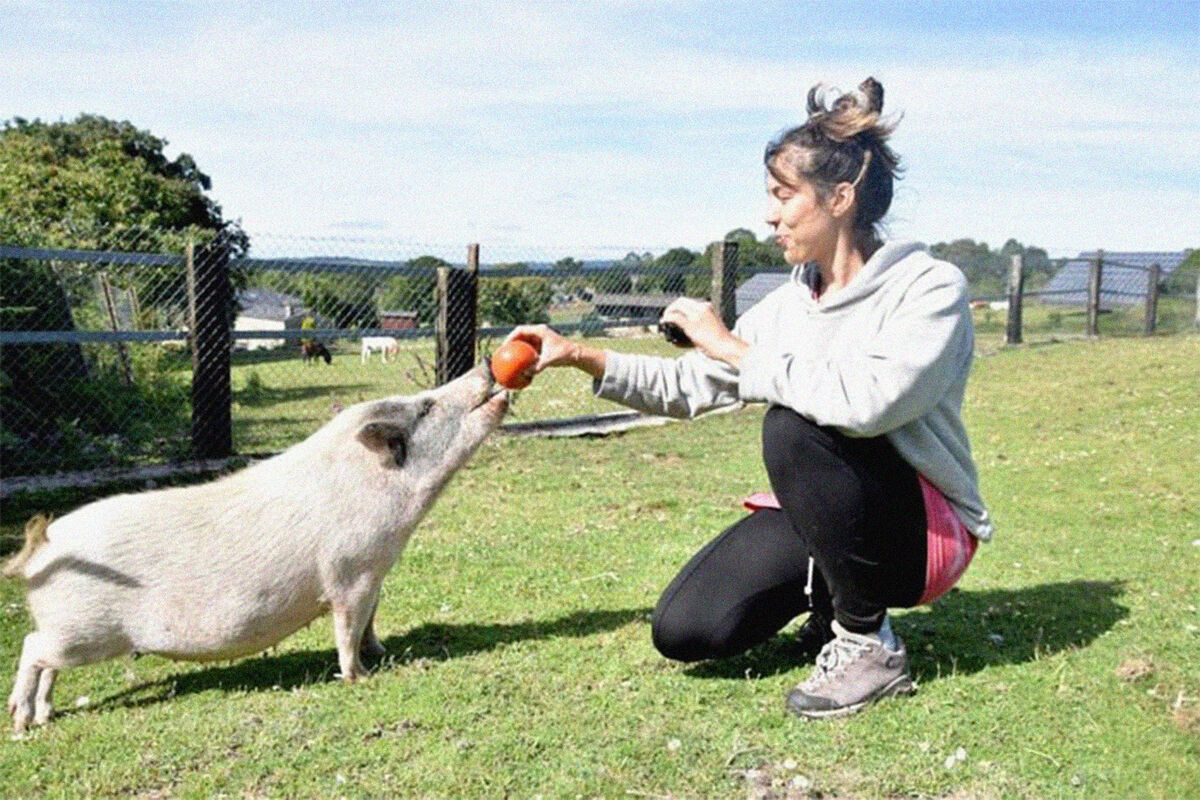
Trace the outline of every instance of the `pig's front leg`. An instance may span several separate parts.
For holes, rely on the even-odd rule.
[[[341,598],[331,603],[335,640],[342,679],[350,684],[367,675],[361,661],[360,650],[364,642],[364,634],[371,620],[377,597],[377,589]]]

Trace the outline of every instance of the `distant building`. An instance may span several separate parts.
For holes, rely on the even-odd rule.
[[[1139,304],[1145,301],[1149,268],[1156,262],[1160,268],[1160,282],[1166,281],[1184,259],[1185,252],[1107,252],[1103,253],[1100,301],[1102,306],[1122,306]],[[1065,262],[1048,283],[1037,292],[1045,303],[1072,306],[1086,306],[1091,267],[1096,257],[1095,251],[1081,253],[1076,257]]]
[[[418,328],[418,313],[414,311],[385,311],[380,313],[380,328],[390,330],[409,330]]]
[[[316,328],[332,327],[325,318],[307,309],[299,298],[269,289],[253,288],[239,291],[237,295],[239,310],[233,326],[235,332],[253,332],[258,333],[301,328],[305,317],[313,316]],[[282,338],[234,338],[235,347],[250,350],[275,348],[284,346],[289,341]],[[295,345],[298,340],[291,340]]]
[[[596,313],[603,317],[614,319],[646,320],[657,321],[668,305],[678,298],[678,295],[655,294],[595,294],[592,299]]]

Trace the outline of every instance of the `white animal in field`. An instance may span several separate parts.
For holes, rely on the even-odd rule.
[[[372,624],[381,582],[444,485],[502,419],[508,407],[508,393],[497,389],[485,365],[438,389],[413,396],[396,396],[349,406],[309,438],[274,457],[208,484],[115,496],[82,507],[52,522],[38,516],[27,525],[25,547],[4,566],[4,574],[24,578],[35,630],[25,638],[8,706],[16,732],[51,719],[53,686],[59,670],[133,653],[153,653],[175,659],[204,661],[236,659],[271,646],[327,611],[331,612],[341,677],[349,683],[365,675],[360,653],[382,654]]]
[[[367,363],[373,351],[380,351],[381,359],[385,364],[389,357],[398,353],[399,345],[396,338],[387,336],[371,336],[361,338],[361,363]]]

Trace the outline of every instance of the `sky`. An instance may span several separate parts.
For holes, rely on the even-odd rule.
[[[997,249],[1009,238],[1065,256],[1089,249],[1174,251],[1200,244],[1200,1],[916,2],[671,2],[667,0],[340,3],[120,0],[93,2],[0,0],[0,119],[70,120],[85,112],[128,121],[168,141],[167,155],[190,154],[212,181],[211,197],[259,241],[372,241],[425,253],[480,242],[484,261],[602,257],[682,246],[697,250],[740,227],[766,238],[763,146],[780,132],[803,121],[806,92],[817,82],[849,90],[870,74],[885,86],[885,111],[901,120],[891,141],[906,167],[887,221],[887,235],[932,243],[968,237]]]

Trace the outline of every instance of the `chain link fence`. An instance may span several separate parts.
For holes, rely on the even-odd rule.
[[[187,462],[234,453],[255,456],[279,451],[309,435],[343,407],[367,399],[430,388],[483,361],[515,324],[550,323],[561,331],[587,337],[632,336],[648,351],[671,352],[652,329],[666,304],[682,294],[705,298],[713,294],[713,254],[674,250],[659,255],[635,250],[588,259],[528,249],[440,248],[409,243],[254,235],[249,241],[169,240],[150,230],[110,230],[85,241],[98,249],[61,249],[0,242],[0,375],[0,474],[1,478]],[[589,386],[547,374],[531,400],[519,404],[513,417],[525,421],[612,409],[590,397]],[[728,245],[714,259],[722,264]]]
[[[653,328],[665,307],[679,295],[710,298],[728,323],[788,277],[778,265],[739,256],[737,243],[726,241],[698,253],[679,248],[663,252],[615,251],[587,259],[529,248],[445,247],[370,240],[205,234],[114,228],[72,237],[79,250],[0,241],[0,478],[5,487],[20,477],[186,463],[232,455],[255,456],[278,452],[309,435],[347,405],[381,396],[410,393],[441,384],[483,361],[514,325],[542,322],[579,337],[625,337],[620,349],[665,355],[677,353]],[[1072,336],[1191,331],[1196,323],[1196,276],[1181,254],[1092,254],[1063,262],[1053,279],[1034,292],[1023,289],[1018,258],[1008,298],[975,301],[977,329],[1030,341]],[[512,427],[614,411],[614,407],[591,396],[591,384],[566,370],[550,370],[513,405]]]
[[[1051,278],[1035,289],[1026,285],[1020,256],[1013,256],[1006,297],[981,298],[974,301],[976,329],[981,333],[1002,333],[1009,344],[1044,342],[1081,337],[1174,334],[1197,329],[1200,323],[1200,288],[1195,261],[1182,251],[1137,253],[1094,251],[1055,261]]]

